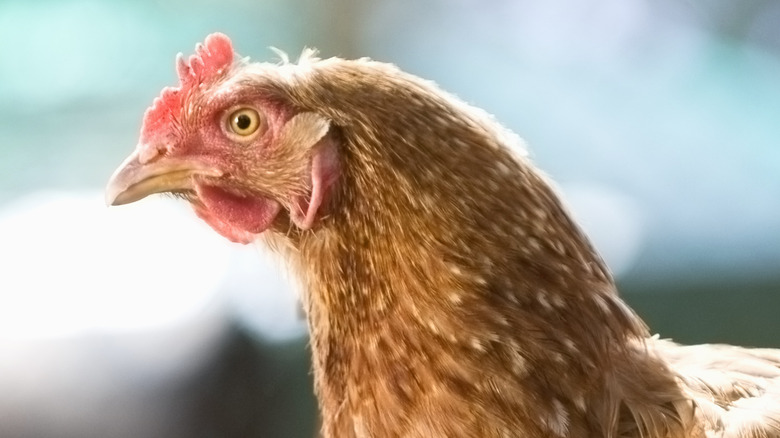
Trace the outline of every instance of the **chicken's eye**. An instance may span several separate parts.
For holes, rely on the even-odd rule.
[[[260,116],[257,111],[251,108],[240,108],[231,113],[228,119],[228,128],[230,132],[242,137],[250,136],[256,132],[259,128],[261,123]]]

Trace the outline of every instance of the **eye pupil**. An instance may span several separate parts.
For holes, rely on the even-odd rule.
[[[239,139],[250,139],[253,134],[257,133],[262,124],[262,120],[257,110],[250,107],[241,107],[229,113],[225,128],[229,135],[237,135]]]
[[[236,127],[240,129],[240,130],[244,130],[248,129],[251,125],[252,121],[251,117],[245,114],[241,114],[236,117],[235,123]]]

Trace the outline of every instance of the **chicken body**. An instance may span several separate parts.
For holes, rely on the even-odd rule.
[[[229,39],[213,34],[189,62],[179,61],[180,88],[166,91],[146,114],[139,147],[112,178],[107,195],[111,204],[132,202],[154,192],[173,191],[191,202],[197,214],[230,240],[248,243],[258,238],[283,255],[301,280],[310,332],[315,382],[326,437],[780,437],[780,351],[718,346],[685,347],[650,337],[646,326],[619,298],[608,269],[561,204],[548,182],[525,156],[519,139],[482,111],[472,108],[427,82],[386,64],[366,60],[318,59],[307,53],[298,63],[256,64],[234,61]]]

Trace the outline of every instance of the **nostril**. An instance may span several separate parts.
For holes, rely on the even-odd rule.
[[[165,146],[161,145],[144,145],[139,148],[138,158],[139,164],[146,164],[151,162],[155,160],[164,154],[165,150]]]

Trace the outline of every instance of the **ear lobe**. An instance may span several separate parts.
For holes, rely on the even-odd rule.
[[[304,112],[295,115],[285,124],[280,133],[279,138],[279,143],[287,145],[302,145],[306,147],[314,146],[318,142],[327,134],[330,128],[330,121],[316,113],[310,112]]]
[[[311,160],[309,164],[309,194],[294,197],[290,210],[290,216],[293,222],[301,229],[306,230],[311,228],[323,203],[327,200],[332,187],[339,177],[339,162],[337,145],[333,135],[328,135],[331,121],[315,113],[305,112],[296,115],[288,121],[280,134],[280,141],[289,146],[296,145],[300,148],[311,152]]]

